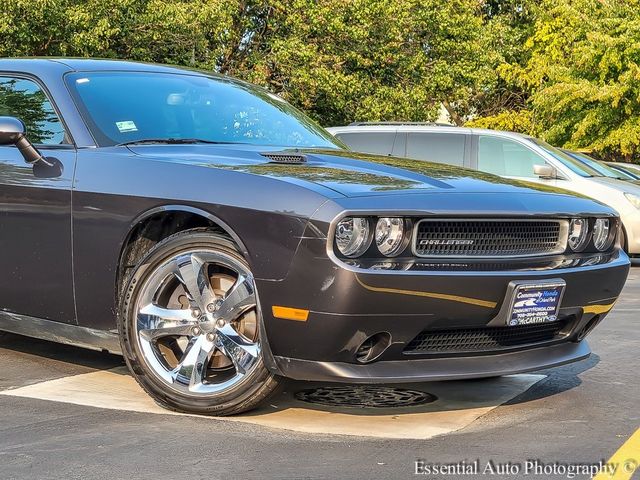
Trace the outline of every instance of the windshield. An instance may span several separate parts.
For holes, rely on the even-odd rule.
[[[630,173],[640,173],[640,165],[627,163],[621,163],[618,168],[623,168],[624,170],[629,171],[630,169]]]
[[[196,139],[216,143],[239,143],[270,146],[299,147],[340,148],[332,136],[299,111],[278,97],[262,89],[232,80],[187,74],[133,72],[83,72],[66,76],[68,85],[81,112],[99,145],[106,146],[149,139]]]
[[[573,172],[583,177],[603,176],[603,175],[562,151],[539,139],[531,137],[530,140],[536,144]]]
[[[627,164],[618,164],[614,162],[607,162],[607,165],[616,170],[624,174],[628,175],[631,179],[636,180],[640,179],[640,170],[632,167],[634,166]]]
[[[574,158],[588,166],[602,175],[607,177],[626,180],[630,179],[631,177],[620,172],[606,165],[601,163],[585,154],[577,152],[565,152]]]

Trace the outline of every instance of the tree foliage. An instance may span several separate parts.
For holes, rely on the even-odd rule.
[[[498,57],[488,45],[484,33],[483,1],[477,0],[192,0],[5,0],[0,15],[0,56],[54,55],[120,58],[185,65],[233,75],[262,84],[309,112],[324,124],[344,123],[356,120],[435,120],[442,102],[460,124],[468,115],[479,92],[490,91],[497,77],[494,68]]]
[[[524,45],[529,58],[521,64],[504,65],[499,69],[502,76],[529,94],[528,106],[532,127],[551,143],[568,147],[594,150],[598,155],[615,157],[620,154],[630,159],[638,155],[640,147],[640,4],[637,0],[545,0],[537,10],[534,28]]]
[[[495,76],[490,60],[491,52],[485,48],[478,0],[392,0],[386,1],[358,0],[295,0],[274,2],[266,27],[268,33],[249,66],[249,79],[269,85],[288,99],[314,113],[324,123],[331,124],[357,120],[435,120],[441,102],[445,104],[454,118],[462,118],[466,113],[468,103],[478,89],[490,83]]]
[[[640,0],[107,0],[4,0],[0,13],[0,56],[42,56],[46,55],[117,58],[182,65],[232,75],[266,86],[327,125],[369,120],[434,121],[443,105],[454,123],[515,130],[540,135],[556,145],[590,149],[602,155],[640,157]]]
[[[9,114],[11,112],[20,112],[20,119],[26,126],[31,141],[37,144],[44,143],[60,132],[59,128],[54,131],[51,127],[57,126],[58,120],[53,109],[42,90],[34,88],[30,89],[25,86],[18,83],[24,83],[13,79],[4,81],[0,79],[0,116]]]

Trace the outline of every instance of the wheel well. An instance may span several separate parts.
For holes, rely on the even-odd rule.
[[[129,234],[122,250],[118,270],[116,291],[118,295],[127,282],[134,268],[148,251],[165,238],[182,231],[202,227],[206,227],[217,233],[231,237],[227,231],[210,219],[192,212],[178,211],[163,211],[149,216],[136,225]]]

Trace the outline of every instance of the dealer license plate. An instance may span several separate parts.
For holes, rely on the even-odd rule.
[[[507,320],[509,326],[544,323],[557,321],[561,302],[566,284],[562,283],[538,284],[523,284],[516,286],[513,295],[511,306],[511,312]]]

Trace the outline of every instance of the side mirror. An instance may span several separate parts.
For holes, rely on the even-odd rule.
[[[33,164],[40,162],[50,165],[33,145],[26,137],[26,127],[22,121],[13,117],[0,117],[0,146],[15,145],[23,157],[26,163]]]
[[[45,161],[40,161],[36,163],[32,166],[34,176],[37,178],[45,178],[49,179],[53,178],[57,178],[61,176],[64,168],[62,162],[56,158],[51,157],[47,157]]]
[[[546,164],[542,165],[534,165],[534,174],[539,177],[543,179],[557,179],[557,170],[553,166]]]

